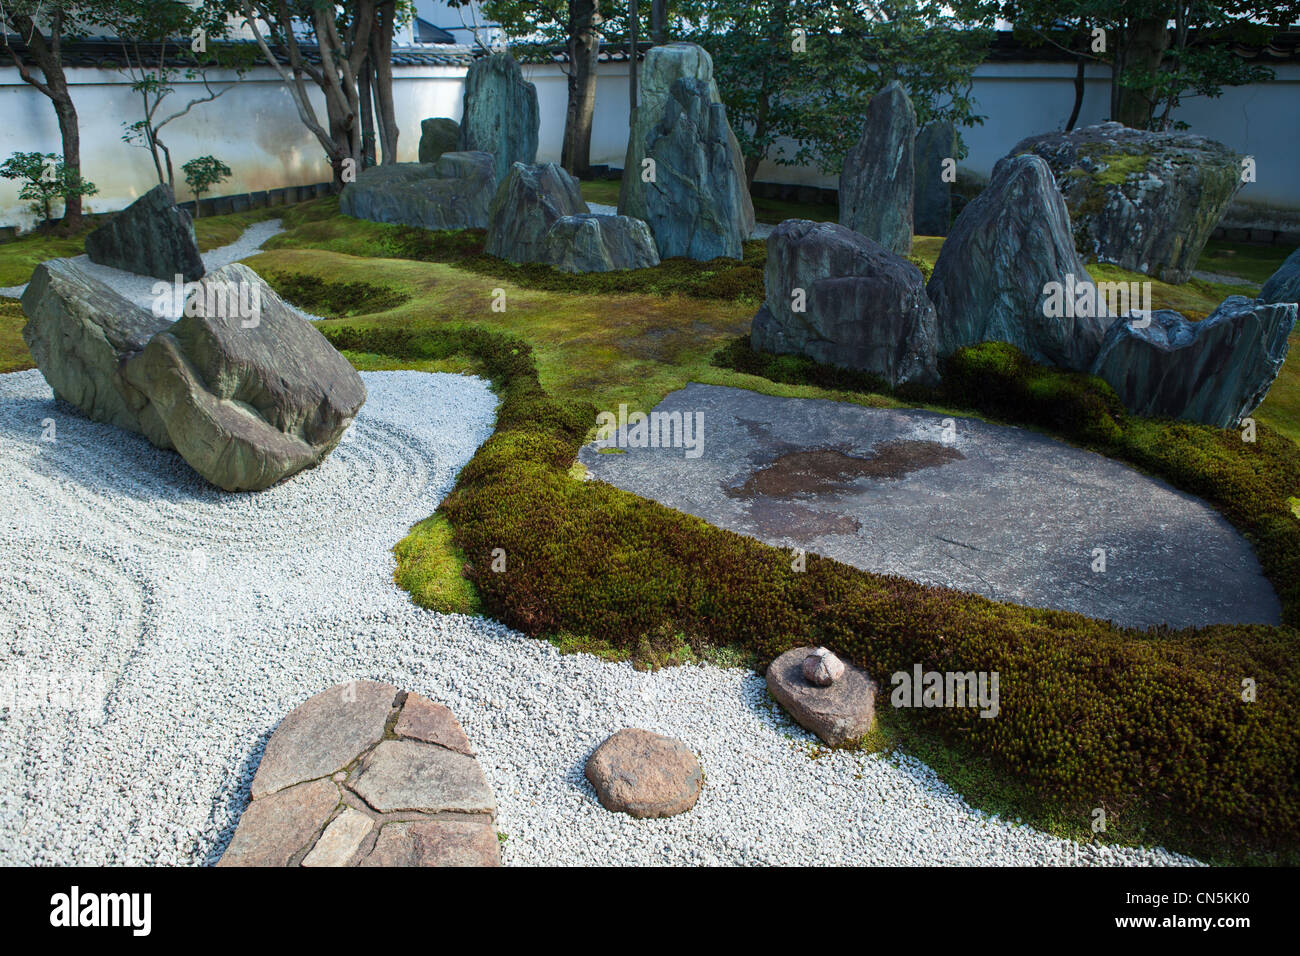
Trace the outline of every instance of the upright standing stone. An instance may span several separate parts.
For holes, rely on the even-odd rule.
[[[1055,132],[1028,138],[1015,145],[1008,156],[1031,153],[1048,161],[1071,216],[1076,247],[1085,255],[1173,283],[1187,282],[1207,241],[1242,184],[1242,157],[1216,141],[1182,132],[1154,132],[1132,129],[1114,121],[1066,132]]]
[[[671,43],[653,47],[646,53],[638,77],[638,105],[632,117],[618,208],[620,214],[648,221],[647,193],[648,185],[642,178],[643,163],[647,156],[647,136],[662,119],[670,101],[672,86],[680,79],[695,79],[707,85],[709,103],[721,103],[709,54],[702,47],[688,43]],[[737,139],[727,126],[727,152],[739,182],[745,183],[744,162]],[[752,203],[746,188],[741,205],[741,227],[746,238],[753,232],[755,222]]]
[[[989,185],[957,218],[941,250],[927,288],[938,316],[939,354],[944,357],[962,347],[986,341],[1002,341],[1016,346],[1033,360],[1078,371],[1089,370],[1111,320],[1094,293],[1091,307],[1066,309],[1058,316],[1048,307],[1049,283],[1073,290],[1093,282],[1075,249],[1066,207],[1045,161],[1033,155],[1003,159],[995,166]]]
[[[932,120],[917,133],[914,149],[914,193],[913,208],[914,232],[919,235],[934,236],[947,236],[952,212],[951,183],[945,180],[945,160],[955,161],[958,147],[956,130],[951,122],[944,120]]]
[[[543,243],[550,228],[562,217],[589,213],[589,208],[580,195],[578,180],[555,163],[528,165],[515,162],[491,201],[486,252],[517,263],[542,261]]]
[[[868,104],[862,136],[845,157],[839,184],[839,222],[861,233],[895,254],[906,255],[911,251],[913,219],[915,112],[899,81],[892,81]]]
[[[539,115],[536,86],[524,80],[519,63],[509,53],[497,53],[474,61],[466,76],[459,144],[459,151],[484,151],[494,154],[497,182],[504,180],[514,162],[535,163],[538,145]]]
[[[169,186],[160,183],[85,238],[85,251],[92,262],[140,274],[170,280],[179,273],[187,281],[197,280],[205,273],[190,214],[176,205],[174,194]]]
[[[421,135],[418,153],[418,161],[425,164],[436,162],[444,153],[457,151],[460,137],[460,125],[453,120],[443,117],[423,119],[421,123]]]

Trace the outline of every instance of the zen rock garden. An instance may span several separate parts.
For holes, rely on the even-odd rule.
[[[943,170],[960,149],[959,130],[890,81],[845,138],[835,222],[793,215],[770,225],[759,291],[755,209],[742,151],[708,53],[693,43],[651,45],[641,64],[616,212],[583,198],[589,185],[541,153],[539,93],[509,53],[481,54],[468,68],[459,118],[422,118],[415,162],[384,161],[343,180],[339,194],[253,259],[206,270],[193,220],[162,184],[85,235],[85,256],[40,261],[21,295],[22,337],[35,368],[0,377],[0,397],[25,424],[0,430],[9,484],[32,499],[0,523],[45,548],[19,576],[12,628],[51,669],[94,658],[121,627],[129,631],[95,720],[138,750],[131,768],[84,785],[143,803],[131,827],[167,857],[234,867],[497,866],[504,862],[807,862],[908,861],[887,847],[920,847],[927,859],[1045,863],[1066,842],[974,809],[915,760],[882,761],[897,716],[885,663],[910,654],[929,668],[1003,670],[1008,760],[1037,758],[1023,668],[1051,665],[1066,691],[1041,705],[1051,728],[1162,711],[1168,682],[1171,712],[1200,714],[1265,636],[1294,624],[1278,570],[1292,567],[1208,487],[1281,374],[1300,306],[1300,249],[1252,296],[1217,292],[1209,314],[1146,308],[1102,279],[1114,267],[1169,283],[1187,283],[1239,186],[1240,155],[1204,137],[1099,124],[1014,143],[978,194],[959,198]],[[1070,430],[1073,411],[1012,420],[943,391],[962,359],[989,342],[1081,396],[1078,406],[1173,435],[1223,430],[1176,462]],[[478,271],[350,245],[340,254],[312,237],[323,216],[338,238],[463,229]],[[1176,671],[1202,632],[1165,653],[1169,632],[1239,628],[1212,676]],[[677,272],[706,280],[742,263],[755,288],[740,299],[682,293]],[[122,291],[137,276],[184,284],[179,316],[143,306]],[[1252,724],[1221,718],[1222,739],[1283,732],[1273,711]],[[69,650],[26,621],[77,614]],[[1196,862],[1161,848],[1116,848],[1115,862]],[[190,759],[184,732],[113,728],[134,715],[202,738]],[[148,815],[203,804],[202,812],[161,831]],[[490,315],[487,293],[511,282],[511,309]],[[657,268],[665,289],[615,284]],[[1129,700],[1114,683],[1128,666],[1143,679]],[[56,421],[59,441],[38,444],[29,425]],[[154,717],[175,703],[193,685],[193,713]],[[1188,734],[1189,762],[1221,759]],[[806,810],[803,830],[759,833]],[[198,765],[191,790],[175,780],[185,759]],[[123,594],[96,611],[102,580]],[[1095,717],[1096,686],[1115,691]],[[60,844],[38,861],[74,859]]]

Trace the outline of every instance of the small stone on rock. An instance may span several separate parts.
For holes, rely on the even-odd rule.
[[[803,675],[810,683],[820,687],[828,687],[843,675],[845,668],[844,664],[835,654],[823,647],[818,647],[804,659],[802,666]]]

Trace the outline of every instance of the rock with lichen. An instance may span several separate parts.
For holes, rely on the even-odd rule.
[[[1114,121],[1065,132],[1055,132],[1027,138],[1014,146],[1008,156],[1032,153],[1047,161],[1069,210],[1076,247],[1082,255],[1174,283],[1187,281],[1205,245],[1241,185],[1242,156],[1213,140],[1181,132],[1151,132],[1128,128]]]

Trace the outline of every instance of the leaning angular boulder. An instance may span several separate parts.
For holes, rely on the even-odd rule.
[[[1094,285],[1074,246],[1068,213],[1046,162],[1033,155],[1002,159],[995,167],[988,187],[959,214],[942,248],[926,290],[937,311],[940,356],[946,356],[962,347],[986,341],[1002,341],[1016,346],[1034,361],[1079,371],[1090,369],[1111,320],[1095,293],[1082,306],[1055,310],[1048,306],[1051,286],[1074,289]]]
[[[622,729],[606,739],[593,753],[586,764],[585,775],[594,788],[601,803],[607,810],[626,813],[635,818],[661,818],[689,811],[697,802],[703,783],[702,771],[698,759],[681,740],[638,729]]]
[[[514,162],[535,163],[538,144],[539,116],[536,85],[525,81],[519,63],[509,53],[497,53],[476,60],[471,64],[466,77],[459,140],[460,151],[482,151],[494,155],[496,180],[503,180]]]
[[[945,160],[955,161],[958,146],[956,130],[951,122],[944,120],[933,120],[920,129],[916,137],[913,156],[914,167],[913,230],[917,235],[946,236],[949,229],[952,211],[951,183],[945,179]]]
[[[444,117],[426,118],[421,121],[421,134],[418,150],[418,162],[422,164],[434,163],[445,153],[458,151],[459,147],[460,125],[455,121]]]
[[[878,375],[893,386],[912,381],[928,383],[936,382],[938,335],[934,308],[927,297],[920,269],[859,233],[841,225],[787,219],[768,236],[765,275],[766,301],[752,322],[751,346],[758,351],[804,355],[818,362]]]
[[[1050,166],[1069,209],[1077,249],[1085,255],[1173,283],[1187,282],[1209,237],[1242,184],[1242,156],[1215,141],[1182,132],[1152,132],[1132,129],[1114,121],[1066,132],[1055,132],[1027,138],[1013,147],[1009,156],[1031,153],[1044,159]]]
[[[870,101],[866,111],[864,127],[860,137],[845,156],[839,182],[839,222],[871,239],[895,254],[904,255],[910,252],[913,230],[915,111],[900,83],[894,80]]]
[[[706,86],[708,103],[720,104],[721,100],[714,77],[711,57],[701,46],[678,42],[655,46],[646,52],[638,77],[638,104],[632,116],[618,207],[619,214],[649,221],[648,192],[650,185],[643,178],[644,160],[649,156],[647,142],[650,133],[663,119],[667,111],[676,109],[671,92],[675,83],[682,79],[698,80]],[[726,153],[733,170],[734,179],[742,184],[746,183],[744,161],[737,141],[729,126],[726,130]],[[741,189],[739,223],[743,239],[753,233],[755,222],[753,207],[747,189]]]
[[[235,263],[205,277],[186,304],[184,317],[154,336],[145,348],[122,366],[123,391],[147,438],[161,447],[174,447],[205,479],[225,490],[260,490],[319,462],[334,449],[366,399],[365,387],[354,369],[301,313],[287,304],[248,267]]]
[[[89,419],[140,432],[138,416],[123,395],[118,374],[122,364],[143,350],[152,336],[170,326],[171,322],[135,305],[102,282],[77,268],[72,259],[51,259],[37,266],[20,302],[28,319],[21,334],[37,366],[58,398],[79,408]]]
[[[167,184],[159,184],[85,237],[85,251],[92,262],[144,275],[170,280],[179,273],[187,281],[196,280],[205,273],[190,215],[176,205],[174,194]]]
[[[542,261],[544,239],[551,228],[561,217],[589,213],[588,206],[580,195],[578,180],[556,163],[530,165],[515,162],[491,201],[486,252],[517,263]]]
[[[856,740],[872,729],[875,719],[874,710],[877,687],[861,669],[846,663],[842,672],[827,687],[816,684],[804,677],[803,666],[808,657],[820,650],[812,647],[799,647],[786,652],[774,660],[767,669],[766,682],[770,694],[799,724],[833,747]]]
[[[662,258],[681,256],[703,261],[720,257],[743,258],[743,243],[752,230],[752,206],[739,162],[739,153],[722,104],[711,101],[708,85],[699,80],[682,78],[674,83],[660,120],[646,136],[646,156],[655,162],[653,181],[645,185],[646,219]]]
[[[311,698],[287,715],[268,741],[251,788],[251,799],[218,866],[499,866],[499,846],[494,827],[495,798],[452,711],[424,697],[370,680],[338,685]]]
[[[585,214],[564,217],[556,221],[546,235],[542,251],[542,260],[562,271],[574,273],[601,272],[652,267],[659,264],[660,260],[649,228],[644,221],[627,216]]]
[[[339,211],[354,218],[433,229],[487,228],[489,218],[489,206],[497,185],[495,158],[485,152],[447,152],[432,164],[393,164],[370,167],[359,174],[356,181],[347,185],[340,196]]]
[[[1300,302],[1300,247],[1292,252],[1279,268],[1265,283],[1260,292],[1259,300],[1268,303]]]
[[[1116,321],[1109,329],[1092,371],[1110,384],[1130,411],[1145,416],[1178,418],[1223,428],[1234,427],[1262,401],[1280,371],[1288,351],[1288,337],[1297,322],[1297,303],[1267,303],[1231,295],[1206,319],[1193,323],[1171,309],[1152,312],[1149,324],[1143,319]]]

